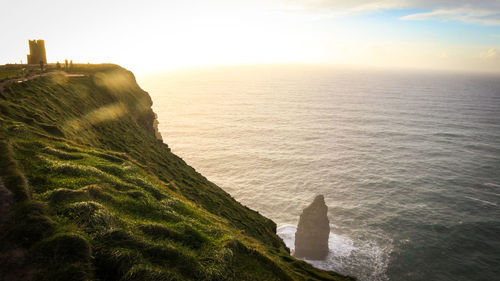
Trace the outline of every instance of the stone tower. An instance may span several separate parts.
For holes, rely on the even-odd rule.
[[[29,45],[30,53],[31,54],[27,55],[28,64],[40,64],[40,62],[43,62],[43,64],[47,64],[46,52],[44,40],[29,40]]]

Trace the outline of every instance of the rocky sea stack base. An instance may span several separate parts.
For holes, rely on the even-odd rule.
[[[310,205],[304,209],[301,215],[295,237],[295,252],[294,256],[298,258],[303,258],[311,260],[320,260],[325,259],[328,254],[329,249],[328,246],[329,232],[330,234],[329,220],[327,216],[327,212],[328,208],[325,203],[323,195],[318,195]]]

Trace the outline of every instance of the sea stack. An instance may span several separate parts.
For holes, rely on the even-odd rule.
[[[303,258],[311,260],[320,260],[325,259],[329,252],[328,243],[329,235],[330,231],[329,220],[327,216],[327,212],[328,208],[325,203],[323,195],[318,195],[310,205],[304,209],[300,217],[297,230],[295,236],[295,252],[294,256],[298,258]]]

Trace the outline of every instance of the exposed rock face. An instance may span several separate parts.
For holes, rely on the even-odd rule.
[[[310,205],[304,209],[301,215],[295,237],[295,252],[294,256],[298,258],[304,258],[312,260],[320,260],[325,259],[328,253],[328,242],[330,230],[329,224],[329,220],[327,216],[327,212],[328,208],[325,203],[323,195],[318,195]]]
[[[159,140],[163,141],[161,133],[159,131],[158,127],[159,123],[158,120],[158,116],[155,112],[154,114],[154,118],[153,125],[155,133],[156,138]]]

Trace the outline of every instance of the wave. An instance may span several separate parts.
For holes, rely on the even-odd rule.
[[[490,183],[484,183],[485,186],[491,187],[500,188],[500,184]]]
[[[389,261],[389,255],[391,251],[391,247],[382,247],[373,241],[355,241],[349,237],[330,232],[329,239],[329,253],[325,260],[312,260],[302,259],[315,267],[325,270],[332,270],[343,274],[356,276],[360,281],[387,280],[386,272]],[[293,254],[295,244],[295,234],[297,227],[293,225],[283,225],[277,228],[277,235],[281,237]]]
[[[497,204],[492,202],[476,198],[468,196],[466,196],[464,197],[475,201],[476,201],[486,204],[494,206],[497,206]]]

